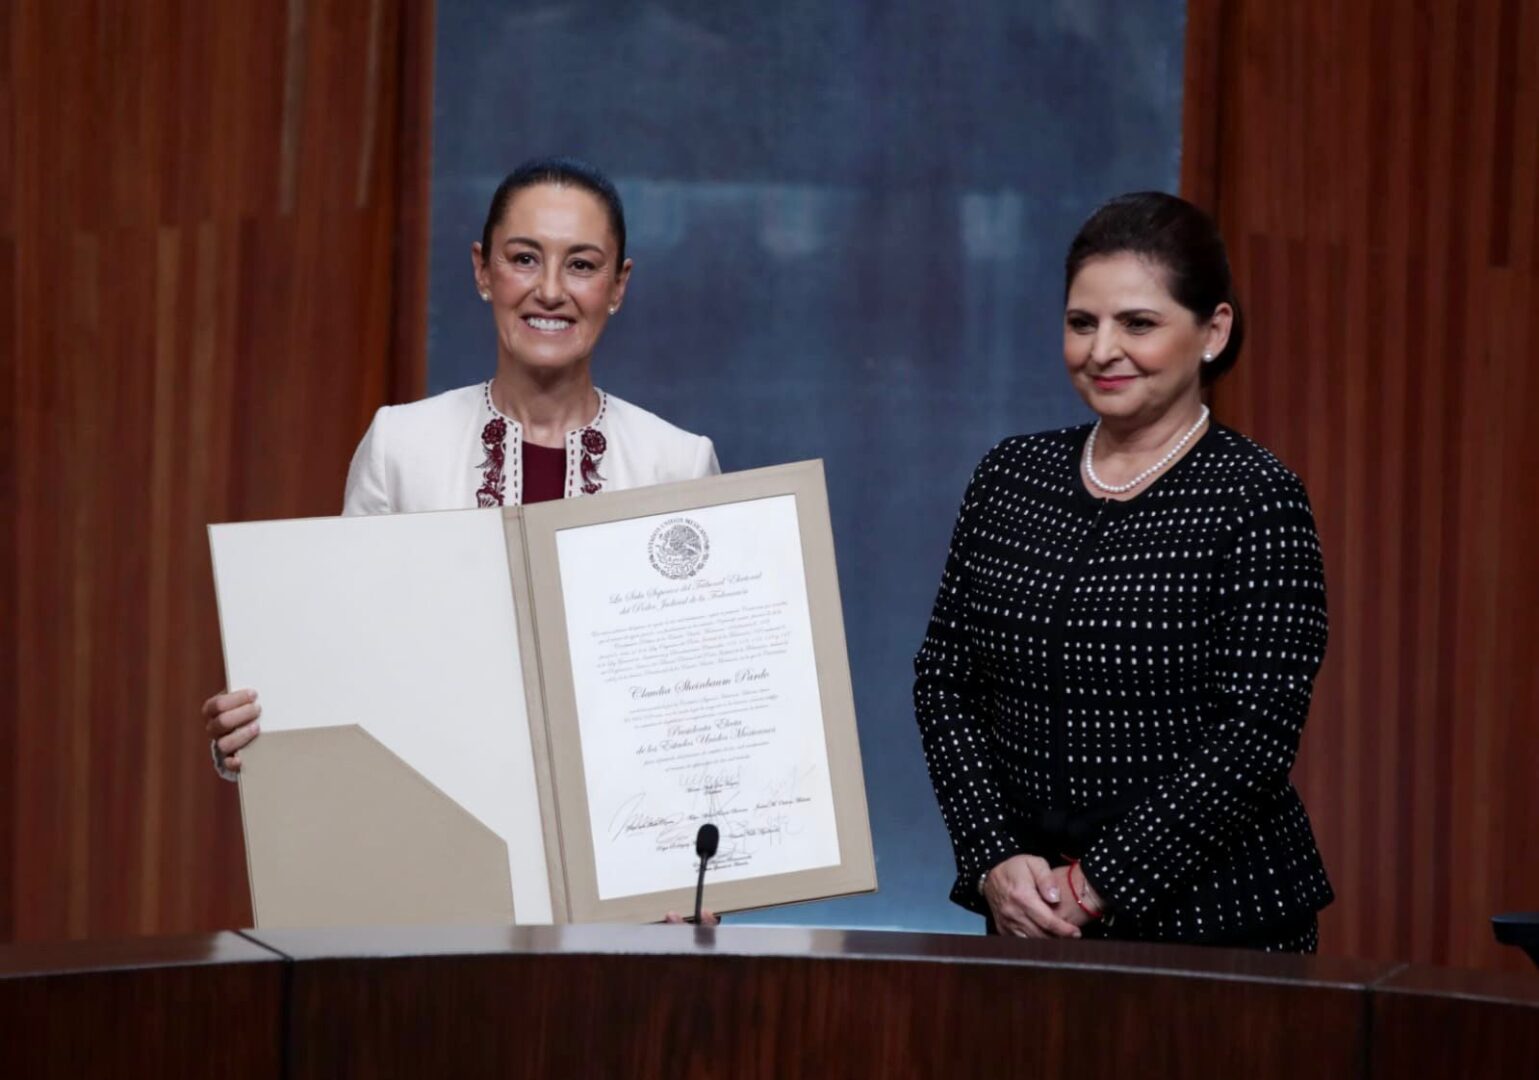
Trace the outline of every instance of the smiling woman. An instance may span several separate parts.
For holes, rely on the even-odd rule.
[[[343,514],[382,514],[524,504],[702,477],[720,472],[711,439],[686,432],[594,386],[591,371],[593,356],[608,321],[621,310],[633,265],[626,255],[623,205],[612,183],[589,164],[561,158],[529,161],[507,176],[494,192],[480,241],[472,245],[472,268],[477,291],[490,307],[497,334],[496,370],[488,380],[408,405],[380,408],[355,452],[346,483]],[[253,690],[216,694],[203,705],[202,717],[220,773],[230,778],[240,769],[240,750],[258,735],[261,707]]]
[[[1315,951],[1316,912],[1333,898],[1303,806],[1289,779],[1327,633],[1323,558],[1302,483],[1264,448],[1210,420],[1200,388],[1234,363],[1243,337],[1222,240],[1206,215],[1175,196],[1144,192],[1111,201],[1084,224],[1067,255],[1063,350],[1070,381],[1097,416],[1093,425],[1006,439],[983,459],[965,495],[927,635],[915,661],[914,701],[931,777],[957,857],[952,900],[986,917],[990,931],[1028,937],[1097,936],[1219,944],[1275,951]]]
[[[603,392],[592,383],[592,359],[607,324],[622,308],[633,264],[626,256],[623,206],[613,184],[593,167],[568,158],[526,162],[502,181],[492,198],[480,240],[471,246],[475,287],[492,312],[497,342],[496,371],[488,381],[407,406],[381,409],[359,447],[349,473],[344,512],[366,514],[529,503],[699,477],[720,471],[710,439],[686,433],[646,411]]]

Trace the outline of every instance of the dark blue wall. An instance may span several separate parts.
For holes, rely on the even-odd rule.
[[[626,308],[609,328],[594,367],[598,384],[714,440],[726,470],[818,457],[826,460],[881,891],[877,895],[766,912],[757,921],[976,930],[979,920],[946,903],[952,857],[925,771],[910,704],[911,658],[922,636],[956,506],[976,460],[1004,435],[1078,421],[1086,415],[1061,370],[1062,254],[1080,220],[1110,194],[1177,185],[1185,6],[1178,0],[866,4],[838,1],[511,4],[494,0],[439,0],[434,138],[429,384],[433,392],[485,379],[496,365],[492,329],[471,282],[469,256],[494,185],[520,159],[557,152],[588,158],[616,179],[626,203],[634,275]]]

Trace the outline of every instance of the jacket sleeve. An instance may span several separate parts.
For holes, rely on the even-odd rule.
[[[989,720],[984,687],[975,661],[968,600],[973,538],[980,512],[979,496],[987,458],[969,484],[952,536],[945,567],[924,640],[915,659],[914,706],[930,777],[955,854],[957,876],[950,895],[954,903],[983,914],[988,908],[977,887],[980,876],[991,867],[1025,850],[1010,829],[1005,803],[992,774],[988,741]]]
[[[699,436],[689,478],[696,479],[719,474],[722,470],[719,464],[712,440],[704,436]]]
[[[1211,718],[1209,732],[1145,798],[1091,846],[1081,862],[1086,875],[1113,909],[1143,915],[1222,853],[1237,830],[1286,789],[1328,637],[1323,562],[1314,520],[1301,482],[1290,476],[1289,481],[1257,494],[1240,513],[1234,539],[1218,575],[1205,697]]]
[[[378,410],[354,453],[349,469],[344,493],[343,516],[388,514],[393,512],[386,481],[385,456],[385,430],[388,425],[388,406]]]

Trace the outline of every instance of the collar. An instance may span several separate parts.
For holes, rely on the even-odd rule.
[[[480,435],[485,457],[478,467],[483,480],[475,495],[479,508],[506,504],[508,479],[512,481],[511,505],[522,504],[522,424],[496,409],[491,396],[491,379],[483,385],[482,401],[486,419]],[[607,423],[609,400],[607,393],[595,386],[598,397],[597,412],[587,424],[567,432],[564,438],[567,462],[564,497],[570,498],[599,493],[606,481],[599,467],[608,446]]]

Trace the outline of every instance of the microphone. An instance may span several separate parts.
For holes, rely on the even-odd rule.
[[[692,923],[699,925],[702,911],[703,885],[707,863],[716,854],[719,843],[719,830],[714,824],[706,823],[701,826],[697,833],[696,842],[696,852],[699,859],[699,872]]]

